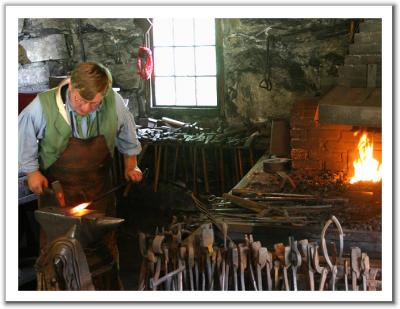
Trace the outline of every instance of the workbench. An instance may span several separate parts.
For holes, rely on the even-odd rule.
[[[322,227],[331,215],[336,215],[340,221],[341,217],[337,215],[337,210],[342,210],[349,205],[344,204],[332,208],[330,212],[325,214],[319,218],[320,223],[301,226],[296,226],[289,223],[277,224],[254,222],[229,223],[229,233],[234,238],[243,238],[243,234],[253,234],[254,239],[260,240],[265,246],[273,246],[275,243],[288,241],[289,236],[294,236],[296,240],[307,239],[310,241],[320,242],[320,235]],[[350,252],[350,247],[360,247],[363,251],[365,250],[371,258],[380,259],[382,250],[382,237],[381,232],[343,228],[344,234],[344,248],[345,252]],[[224,197],[234,196],[233,191],[240,189],[247,189],[262,186],[256,183],[261,179],[263,181],[271,179],[271,175],[266,175],[263,169],[263,163],[268,157],[265,153],[256,163],[244,176]],[[327,242],[337,242],[338,237],[336,232],[330,231],[327,235]],[[272,192],[276,192],[276,184],[263,187],[263,193]]]

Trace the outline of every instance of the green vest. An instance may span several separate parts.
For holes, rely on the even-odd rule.
[[[39,162],[41,170],[45,170],[55,162],[66,148],[69,140],[72,136],[72,130],[70,126],[59,112],[56,102],[56,95],[58,88],[54,88],[38,95],[46,122],[46,127],[44,137],[39,142]],[[104,135],[108,149],[112,157],[114,153],[115,141],[117,130],[117,118],[114,93],[111,88],[104,97],[96,117],[99,117],[99,135]],[[93,137],[97,136],[97,119],[95,118],[89,125],[87,138]]]

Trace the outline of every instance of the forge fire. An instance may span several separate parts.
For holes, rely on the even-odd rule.
[[[350,181],[351,184],[363,181],[379,182],[382,178],[382,167],[380,162],[374,158],[374,146],[372,141],[368,137],[367,133],[363,133],[359,141],[358,146],[358,151],[359,157],[353,162],[354,170],[354,175]],[[359,132],[355,132],[355,136],[357,136]]]

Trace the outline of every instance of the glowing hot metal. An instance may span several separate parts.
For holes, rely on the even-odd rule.
[[[79,214],[81,212],[92,203],[88,202],[85,202],[87,203],[82,203],[74,207],[70,210],[70,214],[75,215]]]

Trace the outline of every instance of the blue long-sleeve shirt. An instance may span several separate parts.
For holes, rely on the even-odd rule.
[[[44,137],[46,126],[46,120],[44,116],[38,95],[20,114],[18,118],[18,124],[19,128],[18,132],[19,158],[19,172],[24,174],[39,170],[38,153],[38,141]],[[115,96],[115,100],[117,117],[117,125],[116,146],[121,154],[134,155],[138,155],[141,150],[141,145],[137,138],[136,131],[136,127],[133,116],[125,106],[122,98],[118,93],[114,92]],[[69,121],[72,121],[74,130],[73,135],[79,138],[86,138],[87,132],[87,121],[85,117],[82,118],[81,128],[83,137],[79,135],[77,127],[76,118],[77,114],[72,108],[67,91],[65,106],[69,118],[72,110],[73,119]],[[96,115],[96,110],[88,115],[93,120]],[[100,104],[99,109],[102,109]]]

